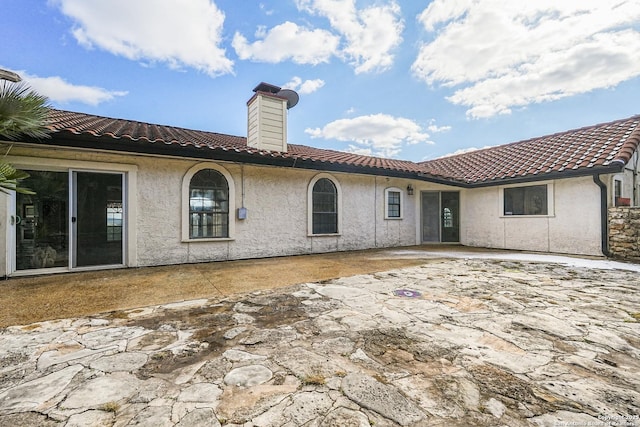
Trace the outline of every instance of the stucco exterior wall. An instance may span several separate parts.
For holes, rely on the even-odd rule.
[[[602,255],[600,189],[593,181],[593,177],[582,177],[555,181],[555,216],[549,219],[549,252],[594,255]]]
[[[126,258],[128,266],[145,266],[241,259],[421,244],[421,191],[460,191],[460,243],[469,246],[577,254],[601,255],[600,224],[600,191],[589,176],[546,182],[550,186],[549,215],[537,217],[503,216],[502,187],[468,189],[397,178],[237,164],[211,161],[206,164],[220,168],[231,178],[234,202],[230,209],[232,237],[213,241],[195,241],[184,235],[183,184],[186,175],[203,162],[191,159],[165,158],[62,149],[49,149],[15,146],[8,160],[18,165],[36,163],[65,165],[71,163],[86,170],[112,165],[128,172],[132,184],[130,202],[127,208],[129,217],[128,232],[130,243]],[[309,225],[309,185],[320,175],[334,180],[340,193],[340,228],[338,235],[312,236]],[[8,260],[12,249],[9,238],[11,233],[9,199],[3,196],[0,201],[0,238],[9,243],[0,245],[0,275],[10,274]],[[385,219],[385,190],[391,187],[402,192],[402,219]],[[247,208],[247,219],[237,219],[237,210],[240,206]],[[408,183],[414,187],[414,195],[408,195],[406,190]]]
[[[12,149],[12,159],[18,163],[27,159],[32,162],[48,158],[62,164],[66,161],[82,162],[83,167],[90,170],[91,166],[106,163],[135,165],[136,194],[128,210],[137,219],[129,224],[129,235],[135,236],[136,257],[132,265],[145,266],[263,257],[396,246],[417,245],[416,225],[419,221],[418,197],[405,195],[409,180],[340,173],[322,173],[334,179],[341,191],[340,230],[339,235],[325,236],[312,236],[308,226],[308,197],[309,183],[320,171],[288,169],[265,166],[254,166],[220,162],[210,162],[227,171],[233,182],[235,190],[235,205],[230,207],[230,221],[234,221],[235,231],[231,238],[214,241],[190,241],[182,235],[182,191],[185,174],[201,161],[185,159],[173,159],[67,150],[48,150],[17,146]],[[384,189],[394,186],[403,190],[403,218],[399,220],[384,220]],[[248,210],[247,219],[237,219],[237,208],[242,206]],[[0,217],[4,209],[0,205]]]
[[[465,224],[461,231],[461,243],[465,245],[495,248],[590,255],[601,255],[600,216],[600,200],[599,189],[593,182],[592,177],[583,177],[552,181],[548,183],[551,187],[548,204],[550,208],[549,215],[537,217],[521,216],[504,216],[501,194],[504,187],[492,187],[464,190],[465,203],[463,213]]]

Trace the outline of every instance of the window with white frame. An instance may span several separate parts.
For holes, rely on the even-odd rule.
[[[332,175],[325,173],[321,173],[312,178],[308,185],[307,195],[308,217],[308,236],[339,235],[341,230],[341,209],[342,203],[341,188],[339,183]]]
[[[314,184],[312,192],[313,226],[313,234],[333,234],[338,232],[338,214],[337,207],[338,201],[336,185],[329,178],[321,178]]]
[[[189,209],[190,231],[189,236],[191,239],[202,238],[225,238],[229,236],[228,232],[229,212],[229,191],[227,181],[221,173],[211,169],[203,169],[195,174],[191,179],[189,190]]]
[[[402,219],[403,211],[402,200],[403,202],[402,192],[399,188],[386,188],[385,191],[385,219]]]
[[[545,216],[549,214],[548,195],[548,185],[545,184],[541,185],[535,185],[516,187],[503,188],[503,212],[505,216],[521,216],[525,215],[532,216]]]
[[[223,167],[209,163],[201,163],[191,168],[185,175],[183,179],[182,196],[182,235],[183,241],[207,241],[233,238],[235,224],[231,215],[235,203],[234,196],[235,189],[231,175]]]
[[[622,180],[618,179],[615,179],[614,182],[614,197],[617,198],[622,197]]]

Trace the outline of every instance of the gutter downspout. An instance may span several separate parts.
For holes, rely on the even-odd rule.
[[[611,253],[609,252],[608,237],[608,196],[607,187],[605,183],[601,180],[599,175],[595,174],[594,173],[593,178],[594,183],[600,187],[601,215],[601,249],[603,254],[607,257],[611,257]]]
[[[639,167],[639,163],[640,155],[638,151],[636,151],[635,155],[633,172],[632,181],[633,188],[632,189],[633,202],[633,206],[640,206],[640,190],[637,182],[638,178],[638,174],[640,170]]]

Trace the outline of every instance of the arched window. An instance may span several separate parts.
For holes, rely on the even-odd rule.
[[[334,234],[338,233],[338,192],[334,183],[329,178],[320,178],[314,183],[312,191],[312,234]]]
[[[212,169],[202,169],[193,175],[189,184],[189,239],[212,238],[229,238],[229,186],[227,181],[221,173]]]

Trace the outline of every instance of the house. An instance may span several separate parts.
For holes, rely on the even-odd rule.
[[[49,140],[0,141],[9,161],[32,175],[23,185],[37,191],[35,195],[18,194],[0,199],[0,238],[6,241],[0,263],[1,276],[89,269],[146,266],[266,257],[447,242],[471,246],[576,254],[601,255],[607,251],[607,208],[618,203],[639,205],[638,146],[640,142],[640,116],[425,162],[414,162],[365,156],[287,143],[286,134],[287,109],[292,99],[273,85],[260,84],[248,102],[248,133],[247,138],[52,109]]]

